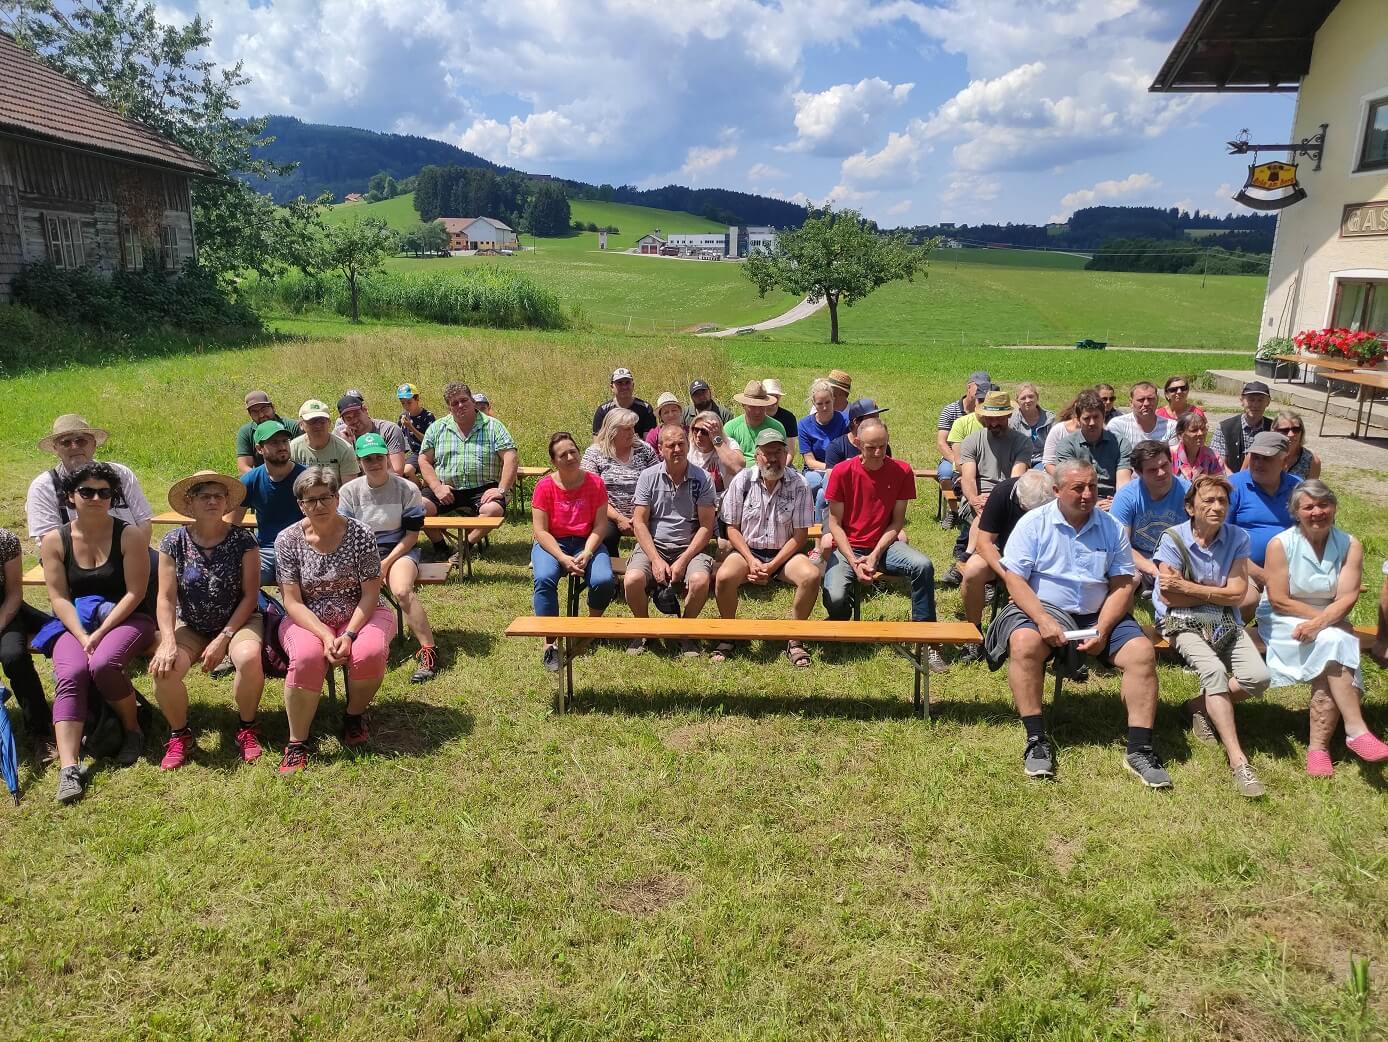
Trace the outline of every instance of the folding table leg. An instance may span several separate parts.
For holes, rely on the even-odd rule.
[[[561,665],[557,675],[558,685],[556,700],[556,713],[561,716],[567,712],[568,704],[572,694],[573,672],[568,638],[560,636],[557,643],[557,647]]]

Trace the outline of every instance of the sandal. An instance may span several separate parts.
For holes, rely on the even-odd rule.
[[[725,662],[735,649],[733,644],[727,641],[723,641],[718,643],[710,654],[709,658],[712,663],[719,664]]]
[[[811,664],[811,657],[800,641],[790,641],[787,645],[786,654],[792,665],[798,668],[808,668]]]

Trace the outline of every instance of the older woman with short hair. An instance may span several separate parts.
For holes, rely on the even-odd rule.
[[[623,535],[634,536],[632,524],[633,500],[637,481],[642,471],[658,462],[657,452],[635,434],[639,418],[634,411],[616,406],[607,411],[592,444],[585,449],[580,464],[581,468],[600,477],[606,486],[608,497],[608,518],[611,523],[605,542],[609,555],[616,556],[620,539]]]
[[[1305,446],[1305,426],[1303,418],[1297,413],[1286,411],[1278,413],[1273,423],[1273,430],[1287,437],[1288,445],[1284,470],[1292,475],[1305,479],[1319,478],[1321,473],[1321,461],[1317,454]]]
[[[1194,408],[1185,411],[1175,422],[1174,436],[1171,443],[1173,470],[1181,477],[1191,482],[1199,475],[1225,476],[1228,472],[1222,458],[1205,443],[1208,431],[1208,420],[1204,413]]]
[[[239,480],[211,471],[200,471],[174,485],[167,498],[174,511],[192,517],[192,524],[177,527],[162,539],[159,549],[157,613],[161,642],[149,665],[156,697],[171,730],[160,768],[173,771],[187,763],[196,745],[188,720],[188,693],[184,678],[195,662],[208,674],[229,656],[235,670],[233,692],[240,722],[234,736],[244,762],[255,762],[263,753],[256,720],[265,680],[262,662],[263,620],[258,610],[260,556],[255,537],[247,530],[224,521],[224,515],[242,505],[246,489]]]
[[[1347,748],[1363,761],[1373,763],[1388,759],[1388,747],[1368,730],[1361,709],[1363,683],[1360,671],[1360,644],[1348,618],[1360,594],[1364,554],[1359,540],[1334,526],[1339,500],[1319,478],[1300,483],[1291,494],[1289,508],[1295,524],[1269,541],[1264,569],[1267,582],[1265,597],[1259,607],[1259,628],[1266,645],[1266,655],[1273,688],[1308,682],[1312,688],[1307,773],[1320,778],[1334,774],[1328,744],[1337,724],[1343,719]]]
[[[1189,522],[1166,529],[1152,558],[1159,572],[1153,602],[1158,623],[1176,651],[1200,677],[1201,693],[1185,703],[1184,712],[1198,740],[1223,743],[1237,790],[1246,797],[1259,797],[1265,792],[1240,745],[1234,719],[1234,704],[1264,692],[1269,685],[1269,672],[1237,612],[1245,592],[1251,541],[1247,532],[1227,522],[1231,485],[1222,475],[1198,475],[1183,497]]]
[[[277,577],[288,615],[280,636],[290,662],[284,690],[290,737],[279,770],[282,775],[296,772],[306,767],[310,733],[327,670],[340,665],[349,668],[342,743],[355,748],[370,740],[365,714],[385,675],[389,645],[396,632],[395,619],[381,595],[381,558],[375,537],[367,525],[338,513],[339,481],[333,468],[315,466],[307,468],[294,482],[294,493],[305,518],[282,531],[275,541]]]

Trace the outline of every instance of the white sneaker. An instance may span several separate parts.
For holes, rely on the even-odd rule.
[[[928,664],[931,672],[940,673],[947,671],[949,667],[936,646],[928,646],[927,651]]]

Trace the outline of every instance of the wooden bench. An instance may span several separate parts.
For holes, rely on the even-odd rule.
[[[736,641],[763,640],[885,644],[908,659],[914,670],[913,706],[923,718],[929,718],[929,668],[926,645],[959,645],[979,642],[981,636],[977,628],[967,623],[863,622],[847,623],[824,620],[709,619],[604,617],[557,617],[517,617],[505,630],[506,637],[557,638],[561,662],[555,706],[558,713],[566,712],[573,693],[572,656],[569,652],[569,641],[600,639],[631,640],[637,638]]]
[[[520,521],[527,516],[526,505],[530,495],[530,491],[527,486],[528,481],[537,481],[550,472],[552,468],[548,467],[522,466],[518,468],[516,482],[507,512],[512,513]]]
[[[936,482],[938,486],[937,505],[937,522],[942,522],[946,516],[947,510],[950,515],[957,513],[958,503],[958,496],[953,487],[953,478],[941,480],[937,472],[920,468],[913,468],[913,473],[917,480],[931,480]]]

